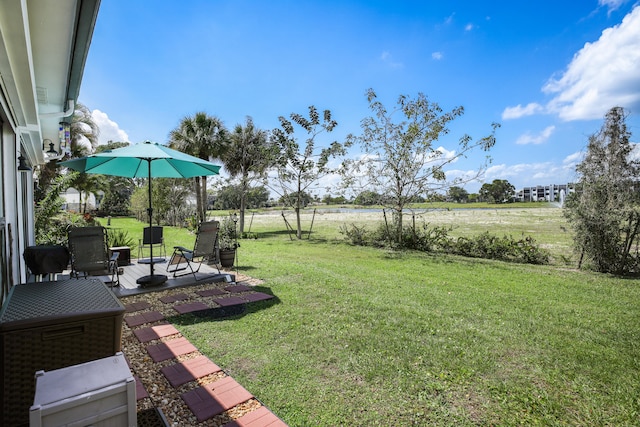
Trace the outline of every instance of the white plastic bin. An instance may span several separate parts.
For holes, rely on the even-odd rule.
[[[34,402],[29,414],[31,427],[76,426],[116,427],[125,426],[137,426],[135,386],[135,381],[122,353],[119,352],[114,356],[47,372],[41,371],[36,372],[36,388]]]

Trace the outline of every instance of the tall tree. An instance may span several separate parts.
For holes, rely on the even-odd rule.
[[[192,116],[184,117],[177,128],[171,131],[169,136],[170,142],[170,147],[205,160],[209,160],[222,159],[229,145],[228,131],[220,118],[209,115],[203,112],[199,112]],[[194,178],[196,199],[196,205],[198,220],[202,221],[206,220],[207,198],[207,176]]]
[[[266,182],[266,185],[279,195],[287,205],[293,207],[296,215],[297,235],[298,240],[302,238],[300,211],[303,206],[303,195],[311,189],[323,177],[335,172],[335,169],[329,166],[329,161],[345,154],[348,143],[344,145],[335,141],[323,148],[318,148],[316,139],[320,134],[333,131],[338,123],[332,119],[330,110],[324,110],[322,119],[314,106],[309,106],[309,119],[297,113],[292,113],[289,120],[282,116],[278,117],[282,127],[272,130],[273,141],[279,150],[276,160],[276,171],[275,184]],[[296,136],[294,124],[298,126],[306,136],[304,145],[300,145]]]
[[[239,209],[241,204],[240,197],[242,190],[240,184],[235,185],[227,185],[220,188],[215,196],[215,201],[213,205],[214,209],[221,210],[228,210]],[[269,192],[265,186],[256,186],[248,189],[245,195],[246,203],[246,207],[250,209],[265,207],[269,199]]]
[[[462,202],[467,202],[469,198],[469,194],[464,188],[457,186],[451,186],[448,190],[447,194],[450,199],[454,201],[459,203]]]
[[[360,183],[362,188],[368,188],[385,195],[387,206],[393,209],[397,243],[402,245],[403,219],[403,209],[418,196],[435,192],[466,181],[458,179],[448,182],[445,171],[445,167],[463,157],[476,148],[487,152],[495,143],[495,129],[500,126],[494,122],[491,134],[475,141],[468,135],[463,135],[454,150],[445,151],[442,147],[435,145],[439,138],[449,132],[448,124],[464,113],[463,107],[457,107],[448,112],[444,112],[437,103],[430,102],[424,94],[420,93],[413,99],[402,94],[398,99],[396,108],[390,111],[379,101],[373,89],[369,89],[366,94],[373,116],[363,119],[361,123],[362,133],[359,137],[350,135],[348,139],[358,144],[366,155],[346,170],[345,184],[353,189]],[[475,175],[466,180],[476,179],[484,170],[486,163],[479,168]],[[395,114],[401,116],[396,122]]]
[[[584,160],[576,167],[579,177],[577,184],[577,191],[569,196],[565,205],[565,213],[573,229],[576,248],[581,254],[580,267],[584,257],[591,261],[596,271],[621,274],[640,271],[638,255],[638,235],[640,228],[640,163],[632,154],[633,146],[630,142],[631,134],[626,127],[626,113],[622,107],[614,107],[606,113],[604,123],[600,131],[590,136]]]
[[[239,183],[240,214],[239,223],[240,236],[244,232],[245,214],[247,203],[247,196],[252,183],[263,178],[267,169],[272,166],[275,152],[266,131],[256,128],[251,117],[247,117],[244,125],[237,124],[230,136],[230,146],[223,158],[223,164],[232,177],[239,177]]]
[[[490,183],[484,183],[479,192],[484,201],[490,201],[494,203],[504,203],[505,201],[509,201],[513,199],[515,191],[515,187],[506,180],[495,179]]]

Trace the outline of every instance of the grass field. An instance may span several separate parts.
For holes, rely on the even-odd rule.
[[[264,280],[261,290],[276,295],[275,301],[256,303],[244,315],[217,322],[187,315],[171,320],[191,342],[242,384],[290,426],[354,426],[425,425],[448,426],[501,425],[637,425],[640,414],[640,288],[637,281],[583,272],[562,264],[543,267],[411,252],[401,253],[346,245],[337,230],[340,224],[358,221],[367,224],[380,220],[380,213],[316,213],[310,240],[289,240],[281,213],[254,214],[251,229],[259,239],[242,241],[239,256],[239,271]],[[558,257],[569,254],[570,241],[560,208],[518,209],[503,210],[443,211],[425,213],[420,219],[454,226],[456,233],[532,234]],[[307,212],[302,221],[308,231],[313,215]]]

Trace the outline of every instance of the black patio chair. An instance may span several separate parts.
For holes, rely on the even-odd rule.
[[[196,274],[199,270],[203,262],[207,261],[214,264],[220,273],[219,266],[219,262],[217,254],[219,223],[218,221],[203,222],[199,225],[193,250],[180,246],[175,246],[173,253],[167,265],[166,270],[169,273],[173,273],[173,278],[191,273],[197,281]],[[176,274],[185,270],[191,270],[182,274]],[[193,269],[195,264],[197,264],[197,268]]]
[[[166,248],[163,236],[163,226],[154,226],[152,227],[145,227],[143,230],[143,238],[139,239],[138,250],[138,263],[143,257],[145,248],[149,250],[153,249],[152,252],[156,253],[156,248],[159,250],[158,254],[163,262],[166,257]]]
[[[83,277],[92,276],[110,276],[110,279],[104,281],[113,286],[119,286],[119,274],[117,262],[119,256],[119,252],[113,252],[110,256],[108,246],[106,228],[99,226],[93,227],[73,227],[68,230],[68,241],[71,263],[71,277],[79,278],[81,273]]]

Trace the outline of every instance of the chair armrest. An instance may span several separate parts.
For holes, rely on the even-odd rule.
[[[179,250],[183,252],[193,252],[193,251],[184,247],[180,246],[174,246],[174,250]]]

